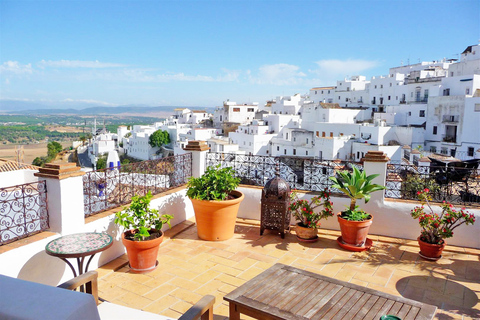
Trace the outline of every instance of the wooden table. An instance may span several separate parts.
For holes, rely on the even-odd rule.
[[[96,253],[103,251],[113,245],[113,239],[109,234],[92,232],[90,233],[80,233],[63,236],[51,241],[46,245],[45,250],[47,254],[60,258],[69,265],[75,277],[77,276],[76,270],[73,266],[66,258],[76,258],[77,262],[79,275],[80,275],[87,271],[90,263]],[[83,269],[84,260],[86,256],[90,256],[86,266]]]
[[[396,296],[295,268],[281,264],[276,264],[270,268],[230,293],[223,298],[229,302],[230,320],[240,320],[240,313],[259,319],[371,319],[378,320],[383,315],[389,314],[398,316],[403,320],[409,320],[432,319],[436,311],[436,307],[401,297]]]

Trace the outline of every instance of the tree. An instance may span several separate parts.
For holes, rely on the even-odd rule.
[[[149,137],[149,142],[150,146],[155,147],[160,147],[169,143],[170,143],[170,139],[168,131],[164,131],[160,129],[156,131]]]
[[[98,170],[107,168],[106,167],[107,161],[106,157],[102,156],[103,157],[99,157],[96,164],[96,169]]]

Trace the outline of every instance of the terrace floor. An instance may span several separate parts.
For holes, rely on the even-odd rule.
[[[434,263],[419,258],[417,241],[369,235],[375,245],[370,251],[355,253],[342,250],[337,244],[338,231],[320,229],[319,241],[315,243],[303,243],[298,241],[293,231],[283,239],[278,235],[267,230],[263,236],[259,236],[259,221],[238,219],[234,237],[228,241],[210,242],[198,240],[194,220],[186,221],[168,231],[158,256],[159,266],[155,271],[145,274],[130,273],[125,255],[99,268],[99,296],[110,302],[172,317],[178,317],[203,296],[209,294],[216,296],[214,311],[215,319],[225,319],[228,315],[228,305],[222,297],[277,262],[389,293],[435,305],[439,308],[435,319],[480,319],[480,250],[447,246],[442,259]]]

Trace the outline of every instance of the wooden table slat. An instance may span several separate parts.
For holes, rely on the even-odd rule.
[[[379,298],[379,296],[375,295],[371,295],[370,297],[363,306],[362,306],[353,319],[357,320],[362,319],[364,319],[365,315],[369,312],[370,308],[376,303]]]
[[[354,291],[354,293],[349,300],[345,303],[341,309],[337,311],[337,312],[332,318],[332,320],[336,320],[345,319],[343,318],[354,306],[365,294],[362,292],[358,291]]]
[[[258,279],[255,281],[253,286],[241,294],[242,295],[254,299],[259,298],[257,297],[274,287],[278,284],[278,279],[283,279],[288,273],[284,270],[279,270],[274,272],[269,276],[262,279]]]
[[[291,286],[287,288],[277,296],[271,305],[280,309],[287,310],[285,307],[288,303],[303,292],[308,287],[312,284],[313,278],[298,274],[298,278],[294,280],[299,282],[295,286]]]
[[[399,318],[404,319],[405,317],[409,312],[412,307],[411,305],[405,304],[404,304],[400,310],[397,315]]]
[[[335,286],[323,297],[303,315],[304,317],[309,318],[319,311],[318,310],[322,308],[327,302],[341,290],[345,288],[340,285],[336,284],[332,284]]]
[[[412,307],[409,312],[403,320],[412,320],[416,319],[416,317],[418,313],[421,310],[417,307]]]
[[[300,309],[294,312],[292,310],[292,313],[302,316],[310,310],[318,301],[318,299],[320,299],[329,293],[335,286],[335,284],[327,282],[325,282],[326,286],[319,292],[316,293],[318,294]]]
[[[395,302],[388,312],[388,314],[393,315],[399,316],[398,315],[398,314],[403,305],[403,303],[399,302]]]
[[[319,319],[325,314],[339,301],[348,293],[350,289],[344,287],[339,290],[333,297],[329,299],[314,313],[308,316],[309,319]],[[312,310],[314,310],[313,307]]]
[[[353,289],[348,289],[348,291],[339,299],[335,301],[331,300],[332,304],[329,310],[325,310],[328,312],[324,312],[321,310],[312,318],[317,318],[317,314],[319,317],[321,312],[322,316],[318,318],[320,319],[323,317],[323,318],[330,319],[335,316],[338,312],[342,310],[349,301],[358,291]]]
[[[391,313],[387,312],[389,311],[395,302],[391,300],[387,300],[380,310],[377,313],[375,317],[374,315],[374,319],[379,319],[381,316],[386,315]]]
[[[296,276],[299,274],[293,273],[289,273],[283,278],[274,285],[274,287],[264,292],[259,296],[255,299],[258,301],[263,303],[268,304],[272,301],[292,284],[296,282]]]
[[[304,300],[300,301],[295,305],[291,308],[286,310],[290,311],[293,314],[298,314],[299,310],[301,310],[314,299],[319,296],[322,292],[325,292],[326,288],[330,283],[325,281],[319,280],[318,279],[314,281],[315,288],[311,293],[311,294],[307,296]]]
[[[245,294],[245,293],[258,285],[259,287],[261,284],[261,282],[270,277],[275,280],[275,276],[285,272],[281,264],[275,264],[275,265],[255,277],[243,285],[239,287],[225,296],[225,300],[229,301],[234,299]],[[268,283],[274,285],[275,281],[269,281]],[[254,285],[245,285],[248,283]]]
[[[371,298],[371,294],[365,293],[362,292],[362,296],[356,301],[354,302],[353,306],[349,309],[344,318],[339,318],[337,315],[334,319],[336,320],[341,319],[353,319],[362,308],[367,301]]]
[[[379,298],[375,303],[370,309],[368,313],[365,315],[364,319],[374,319],[378,311],[380,310],[387,300],[387,298],[381,297],[379,297]]]
[[[293,312],[293,308],[297,306],[299,307],[298,309],[309,301],[315,297],[315,292],[319,286],[323,285],[324,288],[327,284],[327,283],[321,280],[317,280],[313,281],[310,281],[309,285],[307,286],[296,295],[292,297],[294,298],[288,302],[283,308],[285,310]]]

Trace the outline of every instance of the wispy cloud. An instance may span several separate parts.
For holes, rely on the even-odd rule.
[[[69,98],[62,100],[62,102],[73,103],[81,103],[92,104],[110,106],[114,106],[116,105],[108,102],[106,102],[97,100],[85,99],[74,99]]]
[[[39,68],[51,67],[56,68],[91,68],[95,69],[98,68],[112,68],[125,67],[128,65],[116,63],[102,62],[97,60],[95,61],[65,60],[54,61],[48,60],[49,61],[43,60],[38,63]]]
[[[21,64],[17,61],[7,61],[0,65],[0,73],[5,74],[18,74],[16,75],[25,74],[31,74],[33,73],[33,69],[31,64]]]
[[[357,59],[339,60],[333,59],[328,60],[320,60],[316,62],[319,68],[314,70],[308,70],[319,75],[327,74],[325,75],[332,76],[343,77],[346,75],[351,75],[358,74],[366,70],[379,66],[379,61],[373,61]]]
[[[302,82],[307,75],[299,70],[301,69],[298,66],[282,63],[278,64],[264,65],[259,68],[257,74],[252,74],[251,72],[247,72],[249,75],[250,81],[256,84],[286,85],[293,85],[298,84]]]

